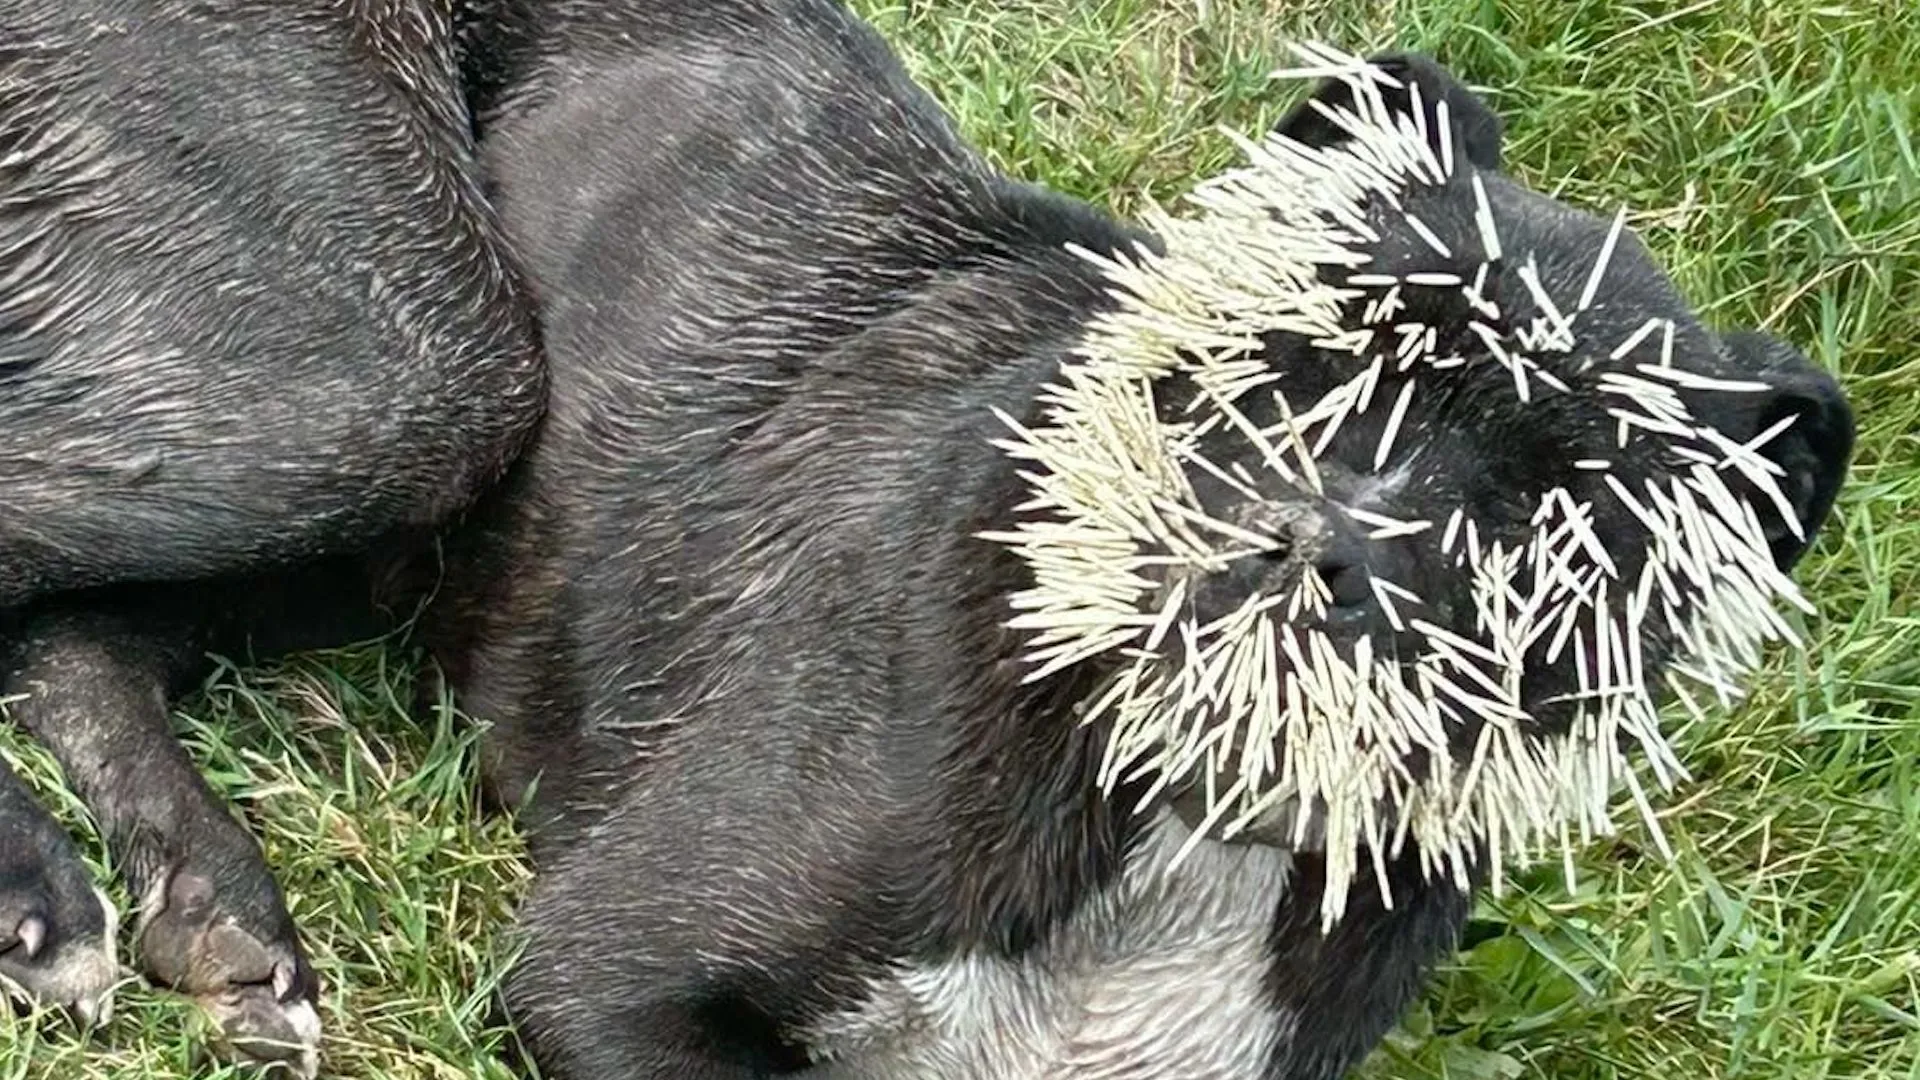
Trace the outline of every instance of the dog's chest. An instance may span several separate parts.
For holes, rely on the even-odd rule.
[[[1155,826],[1115,887],[1087,903],[1045,946],[1017,960],[966,955],[876,981],[864,1005],[814,1028],[807,1042],[829,1063],[826,1076],[873,1080],[1247,1080],[1260,1078],[1280,1043],[1291,1037],[1294,1017],[1274,1004],[1266,985],[1274,966],[1268,940],[1291,866],[1284,851],[1204,843],[1176,868],[1168,865],[1187,833],[1169,818]]]

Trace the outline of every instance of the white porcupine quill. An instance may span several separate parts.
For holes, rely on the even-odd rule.
[[[1560,487],[1543,493],[1526,544],[1482,543],[1480,525],[1463,509],[1444,524],[1365,517],[1374,537],[1415,537],[1451,555],[1472,581],[1473,629],[1443,628],[1417,616],[1418,591],[1376,578],[1373,591],[1391,623],[1424,639],[1419,655],[1383,662],[1366,639],[1345,650],[1301,615],[1322,609],[1317,577],[1272,596],[1252,595],[1234,613],[1203,626],[1185,607],[1188,581],[1263,550],[1265,539],[1204,512],[1187,478],[1197,468],[1246,494],[1253,477],[1197,455],[1198,435],[1227,428],[1246,440],[1248,461],[1304,493],[1320,489],[1314,462],[1344,420],[1372,408],[1389,414],[1373,459],[1377,471],[1391,459],[1417,376],[1388,401],[1374,393],[1384,362],[1374,336],[1392,332],[1398,368],[1458,366],[1459,358],[1433,355],[1433,329],[1394,324],[1401,282],[1389,274],[1350,272],[1343,290],[1320,281],[1321,267],[1359,268],[1371,234],[1361,200],[1397,208],[1408,186],[1444,182],[1455,161],[1431,149],[1424,120],[1389,110],[1379,91],[1394,80],[1360,60],[1320,46],[1301,46],[1301,75],[1340,79],[1353,91],[1350,109],[1313,105],[1352,137],[1334,148],[1309,147],[1282,137],[1239,142],[1249,164],[1199,186],[1192,216],[1148,215],[1166,250],[1100,258],[1118,306],[1098,318],[1043,399],[1045,424],[1029,428],[1003,415],[1015,435],[997,445],[1021,463],[1032,493],[1015,528],[986,535],[1024,556],[1035,584],[1014,596],[1012,627],[1030,633],[1031,680],[1101,656],[1116,668],[1084,711],[1111,728],[1103,783],[1144,776],[1157,785],[1198,783],[1213,821],[1229,836],[1271,809],[1290,804],[1297,843],[1317,825],[1327,857],[1322,925],[1339,920],[1355,876],[1371,868],[1389,905],[1384,863],[1413,841],[1427,873],[1464,882],[1476,847],[1487,847],[1496,890],[1504,863],[1557,849],[1571,870],[1571,845],[1612,831],[1611,797],[1624,784],[1663,850],[1665,842],[1621,736],[1665,791],[1685,774],[1663,737],[1641,650],[1643,626],[1672,635],[1680,651],[1663,676],[1692,711],[1688,680],[1728,702],[1767,640],[1792,638],[1773,603],[1805,603],[1773,562],[1756,513],[1725,486],[1731,469],[1787,512],[1768,462],[1753,451],[1779,430],[1743,445],[1695,424],[1675,389],[1765,390],[1672,368],[1672,324],[1651,319],[1609,351],[1616,361],[1661,332],[1661,363],[1601,378],[1623,447],[1634,434],[1670,443],[1676,467],[1668,480],[1630,488],[1601,459],[1578,460],[1647,531],[1649,555],[1637,580],[1625,582],[1593,528],[1594,510]],[[1619,236],[1618,218],[1579,297],[1556,304],[1527,257],[1519,274],[1543,317],[1509,337],[1478,319],[1470,325],[1522,399],[1567,386],[1528,357],[1569,351]],[[1273,379],[1261,358],[1262,336],[1279,330],[1309,338],[1335,362],[1352,353],[1356,376],[1270,430],[1255,428],[1235,402]],[[1532,731],[1520,688],[1529,650],[1546,641],[1548,662],[1575,669],[1577,717],[1565,735]],[[1179,425],[1157,419],[1154,387],[1177,370],[1201,391]],[[1506,257],[1484,188],[1474,176],[1475,220],[1484,259]],[[1422,283],[1457,287],[1481,317],[1497,321],[1484,263],[1472,280]],[[1448,739],[1469,718],[1481,727],[1464,755]],[[1446,247],[1422,222],[1406,223],[1434,251]]]

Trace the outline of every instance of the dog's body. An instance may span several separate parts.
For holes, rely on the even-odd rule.
[[[747,1077],[787,1071],[850,1077],[1256,1077],[1326,1080],[1345,1072],[1398,1016],[1463,924],[1468,897],[1451,883],[1422,880],[1410,855],[1388,867],[1395,903],[1364,887],[1330,935],[1319,930],[1320,853],[1204,843],[1192,863],[1166,868],[1184,822],[1131,787],[1103,799],[1094,780],[1102,733],[1074,719],[1094,674],[1073,671],[1026,685],[1006,602],[1028,572],[977,534],[1009,525],[1027,491],[992,440],[1004,432],[992,410],[1032,423],[1038,394],[1107,298],[1099,272],[1064,246],[1107,252],[1145,238],[1096,212],[997,176],[967,149],[873,34],[827,0],[732,0],[694,4],[526,3],[470,39],[485,168],[496,208],[539,293],[552,392],[541,436],[471,531],[455,539],[434,646],[469,710],[494,722],[494,777],[512,799],[532,785],[540,884],[523,917],[529,944],[510,998],[546,1068],[562,1077]],[[1578,413],[1520,409],[1502,387],[1469,391],[1464,413],[1408,420],[1452,458],[1425,464],[1406,493],[1358,483],[1376,499],[1450,496],[1495,509],[1588,434]],[[1487,183],[1515,248],[1537,248],[1552,286],[1577,290],[1606,229],[1497,175],[1499,122],[1434,68],[1402,69],[1451,104],[1458,152]],[[1642,250],[1617,257],[1621,336],[1648,313],[1679,318],[1688,355],[1724,370],[1769,366],[1818,419],[1838,395],[1804,360],[1720,343],[1696,324]],[[1846,437],[1816,426],[1802,513],[1818,521],[1846,454]],[[1421,209],[1460,249],[1474,234],[1465,180]],[[1298,342],[1274,346],[1298,383],[1327,377]],[[1389,269],[1425,249],[1394,234],[1374,254]],[[1299,137],[1326,143],[1334,135],[1305,109],[1286,122]],[[1750,401],[1719,410],[1732,431],[1757,423]]]
[[[6,513],[0,519],[0,606],[13,607],[54,591],[129,581],[196,579],[279,565],[357,546],[398,526],[435,525],[496,477],[537,415],[541,390],[530,316],[483,205],[448,23],[433,3],[393,0],[347,5],[249,0],[149,5],[13,0],[0,7],[9,65],[0,111],[8,168],[0,377],[6,380],[0,454]]]
[[[1024,415],[1103,296],[1104,281],[1066,242],[1103,250],[1139,237],[1091,211],[991,174],[870,33],[830,3],[665,4],[594,29],[648,45],[595,64],[575,45],[566,72],[481,121],[495,203],[541,293],[552,393],[542,434],[473,538],[485,553],[454,558],[440,601],[461,645],[437,648],[467,709],[496,721],[497,776],[512,797],[538,774],[536,847],[545,884],[526,917],[530,938],[516,1010],[544,1061],[563,1076],[746,1077],[845,1050],[834,1076],[1337,1076],[1389,1025],[1464,917],[1465,898],[1442,886],[1321,940],[1311,898],[1312,866],[1290,881],[1280,852],[1210,853],[1197,877],[1163,874],[1166,843],[1096,789],[1097,735],[1064,717],[1075,686],[1020,687],[1004,600],[1023,580],[1016,561],[974,539],[1021,498],[991,408]],[[594,33],[545,23],[563,41]]]
[[[1394,903],[1364,886],[1331,933],[1320,928],[1323,853],[1207,840],[1178,870],[1167,863],[1190,820],[1130,785],[1105,798],[1095,780],[1103,733],[1075,716],[1098,670],[1075,670],[1027,684],[1006,601],[1030,579],[1019,559],[977,535],[1010,524],[1026,495],[993,410],[1032,420],[1038,394],[1109,297],[1097,269],[1066,246],[1109,252],[1149,238],[1097,212],[994,174],[870,32],[830,0],[491,0],[462,9],[461,53],[492,210],[540,305],[550,400],[535,442],[446,545],[426,634],[467,710],[499,725],[489,744],[493,780],[509,801],[531,794],[540,885],[524,916],[530,943],[509,999],[548,1075],[566,1078],[818,1076],[1335,1078],[1375,1044],[1455,938],[1468,906],[1465,890],[1418,874],[1412,853],[1386,866]],[[1642,252],[1625,254],[1615,286],[1626,326],[1652,313],[1681,320],[1684,347],[1724,371],[1766,367],[1788,390],[1718,412],[1729,432],[1749,437],[1778,400],[1825,419],[1795,461],[1796,506],[1811,523],[1823,516],[1849,449],[1837,389],[1790,350],[1717,340],[1698,326]],[[1414,415],[1408,427],[1450,456],[1408,474],[1408,491],[1500,508],[1543,448],[1564,457],[1568,419],[1469,391],[1467,415]],[[1606,229],[1498,176],[1498,122],[1441,72],[1417,62],[1401,69],[1454,109],[1444,131],[1556,287],[1588,266]],[[150,658],[161,594],[61,607],[81,643],[111,639],[99,621],[147,628],[125,651]],[[465,473],[445,480],[457,497],[344,528],[321,552],[364,548],[397,523],[437,520],[471,488]],[[114,569],[110,581],[258,568],[184,543],[182,557]],[[479,430],[475,462],[494,462],[523,410],[466,387],[500,425]],[[1473,228],[1463,187],[1431,195],[1429,222],[1455,238]],[[1326,377],[1304,343],[1275,341],[1274,363],[1303,385]],[[266,615],[288,640],[313,639],[318,605]],[[524,389],[523,353],[504,346],[480,371]],[[1306,110],[1286,122],[1298,138],[1324,143],[1337,137]],[[1401,486],[1357,482],[1334,500],[1401,498]],[[343,434],[319,428],[294,440],[317,455],[338,451]],[[456,357],[494,339],[471,327],[445,336]],[[1374,254],[1390,266],[1416,247],[1390,234]],[[225,399],[185,399],[182,425]],[[354,402],[426,395],[385,385]],[[514,281],[500,278],[503,311],[520,302]],[[304,550],[268,528],[268,550]],[[87,730],[71,717],[38,730]],[[273,579],[295,596],[304,577]]]

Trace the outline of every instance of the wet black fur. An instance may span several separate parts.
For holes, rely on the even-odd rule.
[[[339,638],[358,625],[353,561],[274,568],[325,553],[402,550],[396,529],[443,522],[486,484],[529,427],[539,391],[521,287],[500,252],[510,248],[539,304],[550,398],[536,441],[417,573],[436,579],[426,636],[469,711],[494,722],[490,777],[506,800],[531,794],[540,884],[523,917],[529,944],[508,999],[547,1075],[578,1078],[759,1077],[802,1069],[794,1028],[856,1001],[862,979],[897,961],[1029,950],[1125,864],[1138,791],[1102,800],[1092,781],[1100,734],[1071,719],[1091,673],[1022,686],[1004,598],[1027,581],[1015,557],[974,534],[1008,524],[1025,489],[991,439],[1005,434],[989,407],[1025,417],[1105,292],[1064,241],[1103,251],[1147,238],[1093,209],[999,176],[968,149],[874,34],[827,0],[488,0],[463,8],[459,60],[481,153],[471,157],[444,26],[422,8],[229,2],[195,9],[244,31],[244,57],[184,28],[117,70],[158,104],[111,129],[136,162],[185,160],[175,190],[134,169],[112,190],[126,217],[46,227],[79,245],[104,227],[86,305],[148,295],[182,318],[87,338],[23,315],[0,344],[21,354],[8,429],[61,447],[86,434],[108,467],[76,449],[15,479],[0,460],[0,522],[0,586],[16,609],[15,672],[53,672],[35,731],[79,762],[156,752],[166,696],[204,649],[270,630],[284,647]],[[1301,1017],[1268,1076],[1331,1080],[1379,1040],[1459,933],[1469,899],[1398,864],[1393,911],[1365,888],[1331,937],[1318,933],[1318,860],[1306,855],[1297,891],[1275,907],[1273,996]],[[1790,390],[1706,415],[1749,435],[1781,407],[1827,420],[1781,450],[1813,521],[1825,516],[1852,442],[1839,390],[1788,346],[1698,331],[1689,341],[1738,371],[1763,352]],[[141,820],[178,840],[175,862],[240,850],[209,818],[184,760],[156,775],[75,782],[103,816]],[[49,2],[0,4],[0,26],[49,44],[48,108],[120,101],[73,76],[97,64],[52,12],[115,13]],[[1493,175],[1499,121],[1429,61],[1405,57],[1401,68],[1451,106],[1463,157]],[[1514,186],[1496,194],[1582,273],[1604,230]],[[1503,477],[1525,427],[1497,408],[1456,447],[1458,478]],[[279,944],[292,936],[255,854],[217,882]],[[1645,257],[1622,260],[1621,307],[1686,311]],[[139,424],[28,406],[95,392],[112,402],[163,401]],[[267,318],[215,289],[214,268],[244,277],[277,306]],[[60,708],[108,684],[137,718]],[[206,256],[124,257],[177,236],[206,237]],[[61,383],[56,345],[98,369]],[[1334,137],[1304,111],[1288,121],[1303,139]],[[183,368],[129,362],[177,344]],[[1456,194],[1436,197],[1436,220],[1464,221]],[[221,109],[204,120],[198,101],[216,72]],[[375,284],[417,288],[417,313]],[[283,207],[292,218],[237,217],[239,207]],[[1300,343],[1275,342],[1276,363],[1303,361]],[[0,132],[30,105],[0,99]],[[98,497],[62,502],[53,481]],[[0,787],[0,829],[17,818]],[[416,193],[422,169],[447,180]]]

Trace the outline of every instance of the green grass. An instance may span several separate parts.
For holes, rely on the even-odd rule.
[[[1799,574],[1821,611],[1805,625],[1813,650],[1774,662],[1747,708],[1681,737],[1695,779],[1663,815],[1678,861],[1660,862],[1636,830],[1584,854],[1574,894],[1551,872],[1523,875],[1508,897],[1480,905],[1473,939],[1365,1072],[1371,1078],[1886,1080],[1920,1077],[1920,625],[1909,597],[1920,595],[1920,9],[1911,1],[1617,3],[1594,0],[926,0],[859,1],[923,80],[1006,169],[1126,211],[1174,197],[1196,177],[1233,160],[1215,125],[1263,129],[1292,93],[1266,80],[1288,36],[1315,36],[1356,49],[1397,44],[1434,52],[1486,92],[1509,121],[1509,166],[1536,185],[1606,213],[1625,201],[1647,241],[1716,324],[1766,324],[1844,375],[1863,424],[1857,469],[1829,533]],[[219,676],[181,711],[181,731],[210,775],[264,840],[324,975],[328,1073],[367,1078],[506,1076],[486,1004],[510,948],[501,930],[526,881],[513,831],[474,809],[472,736],[451,720],[425,729],[404,715],[412,672],[396,657],[364,649]],[[84,1042],[52,1020],[0,1021],[0,1078],[182,1077],[195,1074],[192,1010],[132,982],[113,1025]],[[45,758],[2,732],[0,748],[36,776],[90,844],[81,812],[57,792]]]

